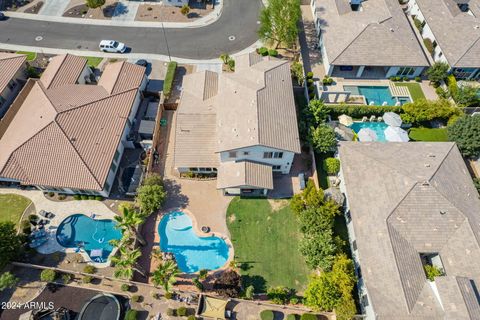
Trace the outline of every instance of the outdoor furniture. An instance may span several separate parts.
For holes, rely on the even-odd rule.
[[[45,211],[46,210],[40,210],[39,213],[39,215],[43,217],[48,219],[52,219],[55,215],[53,213]]]
[[[372,129],[368,128],[362,128],[358,133],[357,135],[360,142],[368,142],[377,141],[378,138],[376,134]]]
[[[350,116],[343,114],[338,117],[339,123],[347,127],[352,125],[353,124],[353,120]]]
[[[402,125],[402,121],[401,116],[393,112],[387,112],[383,114],[383,119],[386,124],[393,127],[399,127]]]
[[[207,226],[202,226],[201,230],[203,231],[201,232],[208,233],[210,230],[211,229]]]
[[[390,142],[407,142],[409,141],[409,137],[407,132],[399,127],[394,127],[390,126],[384,131],[386,140]]]
[[[223,320],[228,319],[232,314],[226,310],[227,303],[231,300],[225,300],[217,298],[210,297],[202,294],[200,297],[197,309],[196,315],[205,318],[215,319],[219,320]]]

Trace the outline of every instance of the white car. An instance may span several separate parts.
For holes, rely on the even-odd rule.
[[[119,53],[123,53],[125,52],[127,48],[125,44],[121,42],[110,40],[102,40],[99,45],[99,49],[104,52]]]

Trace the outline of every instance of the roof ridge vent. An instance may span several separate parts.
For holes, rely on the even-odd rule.
[[[426,180],[422,182],[422,186],[430,186],[430,183]]]

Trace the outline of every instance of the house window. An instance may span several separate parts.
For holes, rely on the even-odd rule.
[[[362,274],[361,267],[359,266],[356,268],[357,276],[359,279],[362,278]]]
[[[345,215],[347,223],[347,224],[351,222],[351,212],[349,211],[347,211]]]
[[[401,67],[397,72],[396,76],[405,76],[410,75],[410,76],[414,74],[415,73],[415,69],[411,67]]]
[[[237,152],[236,151],[232,151],[230,152],[229,153],[229,158],[236,158],[237,156]]]
[[[281,158],[279,159],[283,158],[283,152],[274,152],[274,156],[272,157],[277,158]]]
[[[114,157],[114,161],[117,162],[119,158],[120,154],[121,153],[117,150],[116,149]]]
[[[244,156],[248,156],[250,153],[251,152],[245,151],[243,153]]]
[[[105,181],[104,190],[109,190],[110,189],[110,185],[107,181],[106,183]]]
[[[212,168],[213,172],[217,172],[217,168]]]
[[[8,82],[8,88],[11,90],[15,88],[16,84],[17,83],[13,80],[10,80],[9,84]]]
[[[115,172],[117,168],[117,166],[113,161],[110,169],[111,172]]]
[[[189,167],[189,171],[196,172],[198,171],[198,168],[192,168],[194,167],[190,168]]]
[[[353,240],[352,245],[353,251],[356,251],[357,249],[357,245],[356,240]]]
[[[367,295],[363,295],[360,300],[361,304],[363,307],[367,307],[369,304],[368,300],[368,296]]]
[[[272,165],[272,170],[279,171],[277,170],[281,170],[281,166],[279,165],[274,165],[273,167]]]
[[[0,106],[6,101],[1,95],[0,97]]]
[[[264,152],[263,157],[264,159],[268,159],[273,158],[273,152]]]

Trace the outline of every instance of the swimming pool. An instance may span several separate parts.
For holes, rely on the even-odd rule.
[[[365,96],[366,101],[367,105],[371,104],[381,106],[385,102],[390,106],[395,106],[398,101],[402,105],[411,101],[408,97],[393,97],[388,86],[344,86],[344,90],[350,92],[355,95],[361,95]]]
[[[372,129],[376,134],[377,136],[377,141],[384,142],[386,142],[384,131],[388,126],[386,123],[382,122],[355,122],[349,127],[356,133],[358,133],[361,129],[366,128]]]
[[[229,248],[223,239],[216,237],[198,237],[193,230],[191,217],[182,212],[171,212],[163,217],[159,225],[158,230],[160,237],[160,247],[162,251],[173,253],[179,268],[182,272],[193,273],[203,269],[213,270],[221,268],[227,262],[229,255]]]
[[[68,217],[61,222],[57,229],[56,238],[59,244],[66,248],[80,248],[86,251],[86,252],[93,261],[99,263],[106,262],[113,248],[109,243],[110,240],[115,239],[121,239],[122,236],[121,231],[115,228],[116,222],[112,220],[96,220],[81,214],[75,214]],[[101,255],[92,257],[92,250],[95,250],[97,254],[101,249]]]

